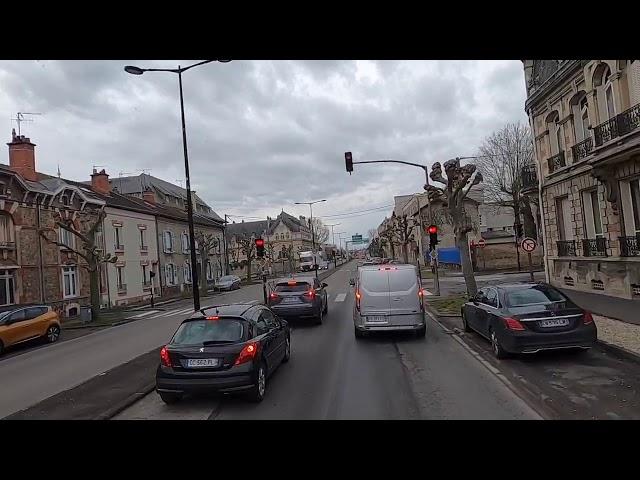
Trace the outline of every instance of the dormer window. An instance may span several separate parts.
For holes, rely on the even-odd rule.
[[[67,196],[66,194],[61,196],[61,203],[66,206],[70,206],[68,205],[70,204],[68,194]]]

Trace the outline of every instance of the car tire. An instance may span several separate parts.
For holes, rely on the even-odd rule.
[[[0,339],[0,355],[1,357],[4,352],[4,345],[2,341]]]
[[[290,360],[291,352],[290,336],[287,336],[285,346],[285,353],[283,358],[282,363],[286,363]]]
[[[182,400],[183,396],[183,395],[179,393],[165,392],[159,392],[159,395],[161,399],[165,404],[170,405],[175,404]]]
[[[490,337],[492,348],[494,355],[497,359],[503,359],[509,356],[508,352],[504,350],[500,343],[494,330],[492,329],[490,332]]]
[[[361,339],[365,338],[366,334],[365,332],[361,330],[354,326],[354,334],[356,339]]]
[[[424,338],[426,335],[426,325],[423,326],[417,330],[416,331],[416,337],[419,338]]]
[[[265,361],[261,361],[255,373],[254,382],[250,391],[248,392],[247,397],[250,401],[254,403],[258,403],[262,401],[266,393],[266,381],[267,375]]]
[[[464,311],[465,310],[461,310],[461,314],[463,326],[463,331],[466,333],[470,333],[473,331],[471,327],[469,325],[466,319],[466,317]]]
[[[44,338],[45,339],[47,343],[54,343],[59,340],[60,332],[60,327],[57,325],[50,325],[47,329],[45,333]]]

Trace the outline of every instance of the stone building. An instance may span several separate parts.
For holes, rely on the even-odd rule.
[[[534,138],[536,167],[522,172],[528,195],[538,195],[542,207],[541,226],[544,236],[546,269],[550,282],[556,286],[629,298],[640,298],[640,60],[523,60],[527,97],[525,106]]]

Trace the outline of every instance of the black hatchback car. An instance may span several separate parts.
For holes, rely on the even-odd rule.
[[[280,364],[289,360],[291,354],[290,331],[288,324],[263,305],[241,304],[232,304],[203,308],[201,314],[192,316],[181,323],[171,340],[160,352],[161,361],[156,374],[156,390],[166,404],[178,402],[186,393],[221,392],[245,392],[252,401],[261,402],[265,395],[267,379]]]
[[[300,276],[298,277],[282,278],[276,281],[274,286],[268,297],[268,305],[278,315],[285,318],[310,318],[314,319],[316,324],[322,324],[324,316],[328,313],[328,301],[326,287],[329,285],[320,282],[317,278],[313,277]]]
[[[580,308],[561,292],[548,284],[520,284],[489,286],[479,290],[476,296],[463,305],[461,312],[465,333],[474,330],[491,341],[493,352],[497,358],[503,358],[512,353],[534,353],[544,350],[577,348],[586,349],[592,347],[597,338],[597,330],[591,313]]]

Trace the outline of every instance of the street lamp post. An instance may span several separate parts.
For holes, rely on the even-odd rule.
[[[313,224],[313,216],[312,205],[316,203],[326,202],[326,198],[321,200],[318,200],[310,202],[295,202],[296,205],[308,205],[310,209],[310,220],[312,240],[313,254],[315,275],[318,279],[317,256],[315,241],[315,236]]]
[[[191,195],[189,167],[184,106],[182,79],[182,73],[194,67],[209,63],[216,61],[225,63],[230,60],[207,60],[193,64],[183,68],[179,65],[177,69],[160,69],[150,68],[146,69],[133,66],[125,66],[124,69],[127,73],[134,75],[141,75],[146,72],[166,72],[178,74],[182,134],[185,169],[185,179],[187,195],[187,212],[190,243],[191,276],[194,305],[194,311],[200,310],[200,294],[199,290],[194,226],[193,213],[193,207]]]
[[[342,253],[342,235],[347,233],[345,232],[337,232],[339,243],[339,249],[341,255]]]
[[[336,223],[338,224],[328,224],[325,226],[331,227],[332,235],[332,241],[335,248],[335,236],[333,228],[334,227],[342,224],[340,223]],[[334,252],[334,265],[336,269],[337,267],[337,260]]]

